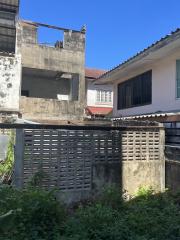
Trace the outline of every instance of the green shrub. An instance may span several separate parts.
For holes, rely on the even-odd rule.
[[[97,200],[91,201],[84,205],[80,204],[78,208],[73,211],[66,211],[64,207],[54,198],[53,192],[48,192],[35,188],[30,188],[23,190],[16,190],[10,187],[0,187],[0,240],[108,240],[180,240],[180,194],[172,194],[168,192],[156,194],[152,191],[141,190],[135,198],[129,201],[123,202],[120,192],[116,188],[105,189],[103,193]]]
[[[7,213],[8,211],[13,210],[14,212],[7,220],[7,225],[0,226],[0,229],[3,234],[3,239],[26,240],[44,239],[42,240],[50,239],[56,239],[59,235],[59,230],[61,225],[65,218],[65,212],[62,206],[55,199],[53,194],[42,190],[36,189],[26,189],[22,191],[15,190],[10,187],[1,187],[0,190],[1,199],[0,200],[0,215]],[[8,231],[10,227],[12,231]]]
[[[14,160],[14,144],[15,138],[14,131],[11,131],[10,134],[10,138],[8,146],[7,155],[7,156],[4,162],[0,164],[0,176],[1,182],[9,183],[11,181],[11,177],[13,168]]]
[[[131,201],[122,203],[119,197],[119,193],[110,189],[98,200],[98,204],[96,203],[81,208],[75,212],[74,216],[69,218],[63,228],[62,235],[64,240],[78,240],[82,239],[89,240],[91,239],[96,240],[104,239],[113,240],[176,240],[180,239],[180,207],[174,202],[174,198],[168,193],[156,194],[151,189],[141,190],[136,198],[132,199]],[[119,200],[120,207],[114,207],[115,202],[117,205]],[[175,199],[178,199],[177,195]]]
[[[145,197],[146,198],[150,196],[154,193],[154,189],[153,191],[152,187],[145,187],[143,186],[139,188],[135,195],[137,197]]]
[[[97,202],[102,203],[103,203],[104,206],[110,206],[114,209],[120,209],[123,205],[123,201],[121,189],[115,186],[111,186],[113,187],[107,187],[103,189],[101,194],[97,200]]]

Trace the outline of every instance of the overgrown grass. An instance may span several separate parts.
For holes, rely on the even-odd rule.
[[[49,193],[38,189],[28,189],[21,191],[15,190],[10,187],[0,187],[0,215],[8,214],[0,218],[0,239],[7,240],[56,240],[143,240],[176,240],[180,239],[180,194],[174,195],[168,192],[161,194],[153,194],[152,190],[140,189],[136,197],[128,202],[122,200],[120,192],[116,190],[110,189],[106,190],[98,199],[81,204],[73,211],[69,211],[54,198],[53,193]]]

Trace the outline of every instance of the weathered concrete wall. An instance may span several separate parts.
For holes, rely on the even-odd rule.
[[[0,162],[5,161],[7,157],[8,147],[10,139],[10,136],[3,134],[0,133]]]
[[[122,169],[121,165],[122,165],[121,159],[119,162],[111,163],[99,163],[93,164],[92,169],[92,191],[96,194],[102,190],[104,188],[110,187],[116,185],[118,186],[121,191],[122,185]]]
[[[4,121],[13,116],[13,113],[19,111],[19,95],[20,91],[21,73],[21,58],[20,54],[17,54],[16,43],[16,27],[15,29],[16,22],[16,18],[18,13],[19,7],[19,0],[9,1],[0,1],[0,2],[4,4],[1,6],[0,27],[1,36],[0,39],[0,96],[0,121]]]
[[[24,40],[28,43],[37,44],[38,40],[37,30],[37,26],[35,25],[31,25],[24,23],[26,22],[21,22],[22,29],[22,33]]]
[[[142,161],[144,160],[136,161],[124,161],[121,158],[119,163],[109,163],[105,164],[103,163],[94,164],[92,170],[92,191],[96,193],[100,192],[103,188],[108,186],[117,185],[122,192],[127,191],[129,195],[134,195],[140,187],[152,187],[156,192],[165,191],[165,164],[164,160],[160,161],[155,160],[153,161]]]
[[[180,161],[172,161],[166,160],[166,164],[165,168],[166,174],[166,188],[175,192],[180,191]]]
[[[61,117],[63,120],[66,116],[66,120],[77,119],[82,119],[84,116],[84,110],[86,105],[85,82],[85,34],[81,32],[77,32],[69,30],[64,32],[64,42],[63,47],[58,48],[41,45],[37,44],[37,29],[36,25],[30,24],[29,25],[22,22],[19,22],[17,30],[18,48],[20,49],[22,57],[22,67],[28,69],[34,69],[42,71],[53,71],[60,74],[67,73],[65,74],[71,73],[74,77],[72,82],[71,91],[71,97],[76,101],[65,102],[51,101],[50,105],[46,100],[29,100],[28,106],[32,106],[28,109],[23,103],[25,101],[21,101],[21,108],[23,117],[32,116],[36,117],[33,113],[37,112],[37,118],[41,114],[41,119],[48,114],[43,112],[47,109],[53,108],[48,112],[53,114],[49,115],[48,118]],[[48,88],[49,94],[45,96],[42,96],[43,92],[39,93],[39,97],[45,97],[50,98],[58,93],[57,92],[58,86],[53,94],[52,92],[54,88],[51,84],[52,89]],[[27,83],[29,87],[29,78],[25,79],[26,76],[23,77],[22,89],[27,90]],[[39,108],[35,107],[35,109],[37,110],[28,113],[28,110],[34,108],[33,103],[38,103],[40,104]],[[40,84],[45,84],[43,88],[45,88],[46,82],[38,81],[37,85],[40,86]],[[36,90],[32,90],[36,92],[36,93],[32,93],[33,98],[37,92]],[[77,80],[75,76],[78,76],[78,82]],[[32,89],[33,87],[33,79],[32,81]]]
[[[97,163],[92,165],[92,187],[90,191],[71,191],[60,194],[60,198],[66,202],[70,203],[75,201],[79,201],[83,199],[91,198],[101,193],[103,189],[110,187],[115,186],[120,189],[118,191],[126,192],[132,196],[137,193],[140,187],[150,187],[157,192],[165,191],[165,164],[164,160],[160,161],[154,160],[156,161],[124,161],[123,162],[121,158],[120,161],[116,163]]]
[[[22,43],[21,51],[22,55],[22,63],[23,67],[38,69],[42,69],[70,73],[81,73],[81,71],[83,75],[84,65],[84,53],[79,51],[79,52],[68,50],[70,51],[63,49],[57,49],[52,47],[41,45],[25,43]]]
[[[157,192],[166,190],[165,189],[165,163],[162,159],[162,161],[156,161],[158,160],[152,161],[145,161],[141,160],[143,161],[131,161],[125,162],[125,160],[122,164],[122,186],[123,190],[127,190],[130,195],[132,195],[137,192],[137,190],[141,187],[151,187]]]
[[[73,120],[83,120],[84,110],[79,102],[80,101],[60,101],[53,99],[32,98],[25,97],[21,97],[20,100],[20,112],[22,113],[23,117],[24,118],[36,121],[41,120],[68,120],[66,119]]]
[[[166,147],[165,153],[166,159],[165,172],[166,170],[166,188],[167,188],[175,192],[180,190],[180,149],[178,148],[170,147]]]
[[[80,51],[84,52],[85,44],[85,34],[80,32],[66,31],[64,33],[64,49],[74,51]]]
[[[113,162],[115,163],[100,163],[92,164],[92,177],[91,190],[80,190],[61,192],[58,195],[59,199],[67,204],[72,204],[72,203],[88,199],[88,198],[91,199],[97,196],[102,193],[103,190],[108,188],[115,187],[119,188],[119,191],[122,191],[122,184],[121,179],[122,175],[121,168],[121,162],[116,162],[118,163]]]
[[[20,56],[13,57],[0,56],[0,111],[19,111],[19,97],[20,89],[21,69],[21,60]]]
[[[22,56],[22,63],[23,67],[38,69],[43,69],[62,72],[78,73],[84,74],[84,70],[85,58],[85,34],[80,32],[73,32],[70,30],[64,33],[64,48],[58,48],[52,47],[45,45],[39,45],[37,41],[37,35],[36,31],[37,31],[36,27],[33,25],[24,24],[23,22],[19,22],[17,29],[18,41],[21,50]]]
[[[156,127],[135,127],[129,126],[125,129],[123,128],[118,130],[97,128],[86,129],[73,126],[74,130],[64,128],[60,130],[59,126],[54,126],[55,129],[48,129],[44,130],[44,125],[33,125],[33,129],[17,129],[16,153],[21,155],[16,155],[14,181],[17,187],[23,187],[32,177],[36,173],[41,170],[46,173],[42,186],[49,189],[55,187],[60,190],[60,198],[67,203],[75,202],[89,197],[93,197],[97,194],[101,192],[104,188],[116,185],[120,191],[126,190],[132,196],[142,186],[151,187],[157,192],[165,190],[165,171],[164,146],[164,132],[163,128]],[[36,146],[32,142],[37,142]],[[26,144],[28,144],[28,148],[25,148]],[[47,117],[50,115],[47,112]],[[46,159],[43,158],[46,154]]]

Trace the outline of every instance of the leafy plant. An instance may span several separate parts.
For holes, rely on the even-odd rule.
[[[47,192],[43,190],[37,189],[32,189],[17,190],[10,187],[1,187],[0,190],[1,199],[0,200],[0,215],[3,215],[10,211],[12,213],[9,217],[9,220],[6,222],[7,226],[2,230],[3,234],[1,239],[6,239],[21,240],[28,239],[26,240],[45,239],[43,240],[56,239],[59,235],[61,223],[65,220],[65,211],[61,204],[56,200],[52,192]],[[6,229],[10,229],[13,224],[14,228],[10,231],[6,231]]]
[[[99,197],[98,196],[97,202],[102,203],[103,203],[104,206],[110,206],[115,209],[118,209],[122,207],[123,203],[122,193],[120,189],[116,186],[111,185],[113,186],[109,187],[105,187],[102,191],[102,192]]]
[[[0,164],[0,174],[1,182],[5,183],[9,183],[11,180],[12,173],[14,161],[14,148],[15,136],[14,131],[11,131],[10,134],[10,138],[8,146],[7,155],[7,156],[5,160],[5,161]]]
[[[147,187],[144,186],[140,187],[135,195],[137,197],[145,197],[145,198],[150,196],[155,193],[154,192],[154,191],[152,187]]]
[[[53,192],[47,192],[38,188],[29,188],[22,190],[18,190],[8,186],[0,186],[0,240],[89,240],[176,240],[180,239],[180,195],[168,192],[155,194],[151,189],[140,189],[136,197],[128,201],[123,201],[119,189],[111,188],[104,190],[102,195],[85,205],[79,204],[79,208],[74,209],[74,211],[69,211],[55,199]],[[1,224],[2,217],[2,226]]]

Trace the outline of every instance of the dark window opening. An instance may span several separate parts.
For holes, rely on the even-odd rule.
[[[27,97],[34,98],[55,99],[61,101],[78,101],[79,99],[79,74],[58,72],[45,70],[32,69],[28,68],[23,68],[22,71],[22,77],[21,96],[25,96]]]
[[[6,12],[0,11],[0,19],[5,21],[6,20],[11,20],[12,22],[12,24],[13,22],[15,26],[15,15],[16,17],[15,13]]]
[[[6,51],[4,52],[13,52],[14,54],[15,50],[15,44],[16,36],[16,32],[15,28],[11,27],[0,26],[0,51],[2,52]]]
[[[118,110],[123,109],[139,106],[145,105],[147,104],[151,104],[152,100],[152,71],[147,71],[147,72],[132,78],[128,80],[123,83],[118,84]]]
[[[15,23],[16,14],[18,10],[19,1],[17,0],[11,1],[13,0],[0,0],[0,52],[15,53],[16,36],[16,32]]]
[[[21,92],[21,96],[29,97],[29,91],[27,90],[22,90]]]

